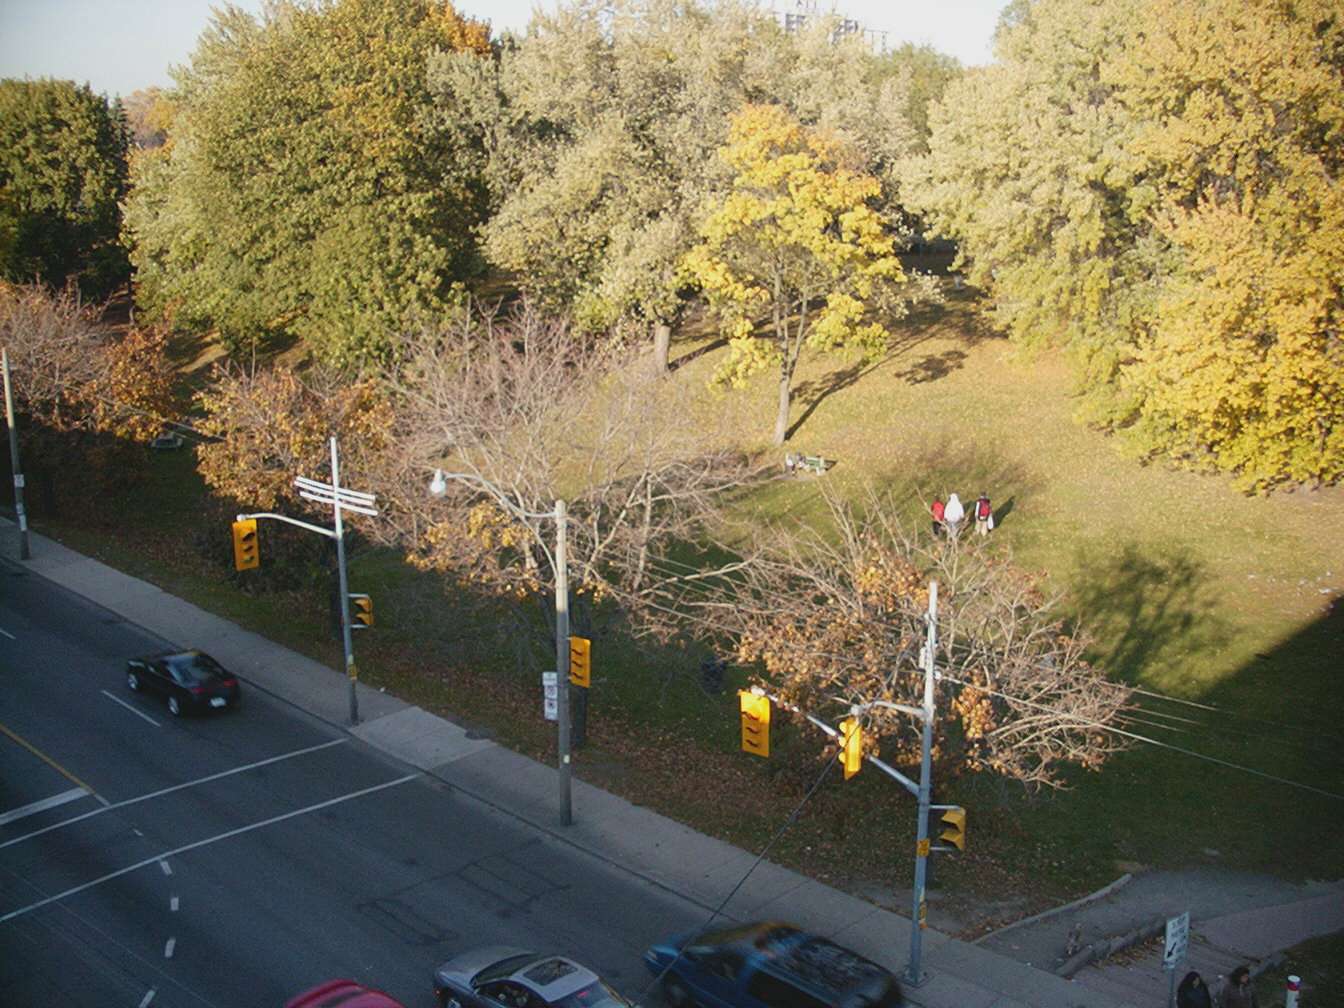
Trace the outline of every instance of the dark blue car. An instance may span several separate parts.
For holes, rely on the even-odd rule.
[[[644,963],[659,981],[670,1008],[893,1008],[903,1003],[897,978],[880,966],[830,941],[781,922],[762,922],[712,932],[678,935],[647,950]]]

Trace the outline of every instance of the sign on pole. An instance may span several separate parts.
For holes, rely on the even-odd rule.
[[[543,706],[545,719],[551,721],[558,721],[558,674],[553,671],[544,671],[542,675],[543,693],[544,697]]]
[[[1167,920],[1165,931],[1164,954],[1164,964],[1167,968],[1174,969],[1185,958],[1188,946],[1189,926],[1189,911],[1178,916]]]

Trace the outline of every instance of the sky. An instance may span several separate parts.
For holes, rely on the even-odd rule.
[[[143,87],[170,85],[169,66],[186,62],[211,15],[212,0],[0,0],[0,77],[55,77],[89,84],[95,92],[121,96]],[[821,11],[835,10],[871,29],[885,32],[889,48],[907,41],[931,46],[972,66],[990,62],[990,39],[1005,0],[801,0]],[[534,7],[553,9],[557,0],[458,0],[454,5],[461,13],[491,22],[495,33],[506,29],[523,32]],[[799,10],[800,0],[773,0],[779,12]],[[263,0],[236,0],[236,5],[253,12],[259,11]]]

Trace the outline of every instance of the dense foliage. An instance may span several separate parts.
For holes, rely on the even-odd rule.
[[[128,137],[118,109],[88,88],[66,80],[0,80],[0,278],[19,283],[38,281],[57,287],[73,281],[86,296],[100,298],[126,280],[129,270],[125,253],[119,243],[120,213],[118,205],[126,190]]]
[[[454,137],[432,123],[424,65],[435,49],[488,53],[486,29],[436,0],[338,0],[323,4],[285,0],[266,7],[261,21],[236,8],[219,9],[172,94],[173,116],[167,145],[138,159],[127,219],[142,307],[182,328],[213,330],[234,349],[281,335],[300,337],[325,359],[343,361],[378,354],[391,333],[442,307],[452,279],[471,252],[470,234],[480,212],[480,193],[472,175],[459,170]]]
[[[905,198],[960,242],[971,280],[990,293],[995,321],[1026,346],[1062,345],[1081,361],[1087,418],[1118,430],[1138,453],[1236,472],[1245,486],[1338,478],[1344,471],[1344,294],[1344,194],[1340,174],[1344,133],[1344,14],[1325,0],[1156,3],[1151,0],[1041,0],[1013,6],[999,37],[999,62],[954,84],[931,112],[931,153],[912,170]]]

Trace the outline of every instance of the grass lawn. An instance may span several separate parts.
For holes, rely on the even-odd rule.
[[[1202,861],[1294,877],[1340,878],[1344,801],[1276,782],[1278,777],[1344,795],[1344,729],[1340,724],[1344,639],[1344,596],[1344,488],[1245,497],[1222,478],[1141,465],[1120,457],[1110,439],[1071,422],[1070,372],[1055,356],[1023,361],[976,324],[964,298],[907,325],[897,353],[869,368],[832,358],[808,361],[800,371],[791,449],[838,459],[824,479],[849,492],[871,479],[898,492],[916,523],[933,495],[990,493],[1000,517],[992,544],[1043,575],[1098,637],[1094,656],[1115,676],[1198,707],[1143,695],[1130,730],[1267,776],[1141,743],[1095,775],[1078,775],[1069,791],[1031,798],[988,781],[968,781],[938,796],[968,806],[970,850],[936,865],[936,884],[950,904],[1013,915],[1079,895],[1140,864],[1170,867]],[[595,641],[590,743],[576,758],[576,773],[713,834],[755,849],[773,835],[819,771],[820,737],[810,729],[780,725],[769,762],[738,753],[733,673],[724,694],[708,694],[698,683],[699,650],[659,648],[614,637]],[[353,559],[351,589],[374,595],[379,629],[356,640],[364,679],[485,731],[524,752],[547,758],[553,734],[541,719],[536,671],[499,612],[450,592],[388,553],[364,552]],[[302,584],[273,594],[249,594],[227,566],[227,527],[201,530],[202,489],[187,451],[154,456],[149,482],[95,523],[86,512],[34,516],[35,528],[337,667],[340,649],[327,628],[325,588]],[[771,858],[907,910],[913,804],[891,781],[866,773],[846,784],[830,780],[771,850]],[[726,416],[750,447],[762,447],[773,423],[774,376],[763,376],[744,392],[711,391],[706,383],[723,350],[703,343],[673,347],[684,362],[672,379],[696,390],[701,419]],[[819,478],[804,477],[776,485],[740,506],[743,521],[819,515]],[[218,543],[210,563],[191,545]]]
[[[1289,975],[1298,976],[1302,982],[1297,1008],[1344,1008],[1344,934],[1336,934],[1306,942],[1286,952],[1283,961],[1278,967],[1268,970],[1257,979],[1257,992],[1261,1008],[1280,1008],[1285,1002],[1286,980]]]

